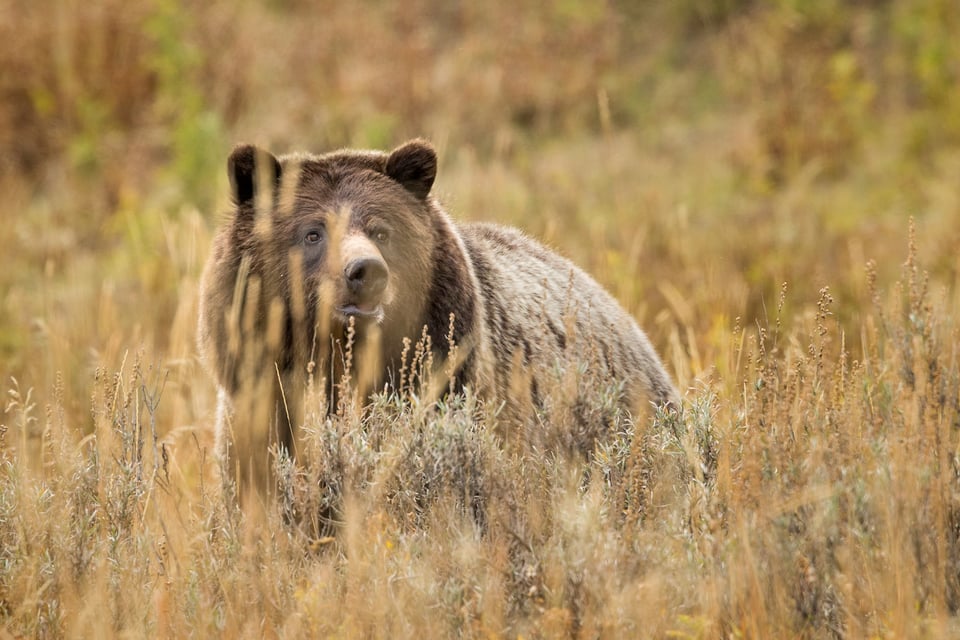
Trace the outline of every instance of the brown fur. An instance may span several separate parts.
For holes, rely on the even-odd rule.
[[[199,335],[201,355],[216,376],[221,391],[218,418],[218,450],[225,458],[229,441],[252,460],[257,478],[265,471],[267,439],[255,435],[271,424],[271,440],[295,450],[296,427],[304,418],[297,399],[312,362],[328,383],[328,394],[335,408],[350,315],[355,323],[355,350],[375,352],[367,389],[397,388],[400,381],[405,337],[416,341],[425,329],[439,364],[450,352],[449,338],[458,347],[451,374],[455,391],[470,385],[482,397],[508,401],[518,372],[525,372],[534,404],[549,381],[545,372],[585,357],[582,345],[592,345],[592,365],[601,367],[606,377],[623,381],[623,405],[635,409],[644,399],[659,404],[677,404],[677,393],[645,335],[623,309],[581,269],[515,230],[487,224],[456,225],[429,194],[437,169],[436,153],[427,142],[414,140],[389,153],[345,150],[319,156],[301,154],[277,158],[250,146],[236,147],[228,164],[235,205],[231,221],[218,232],[202,278]]]

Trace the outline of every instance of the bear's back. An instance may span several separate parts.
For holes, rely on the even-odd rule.
[[[509,362],[522,355],[522,366],[532,370],[579,363],[601,366],[610,379],[624,382],[627,403],[633,404],[645,398],[659,404],[676,402],[676,393],[646,336],[634,320],[608,292],[575,264],[515,229],[488,223],[471,223],[458,225],[479,282],[484,303],[487,333],[493,357],[500,362]],[[511,381],[501,379],[496,382],[502,390]]]

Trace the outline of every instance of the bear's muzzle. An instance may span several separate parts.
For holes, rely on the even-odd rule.
[[[387,286],[389,273],[386,264],[382,259],[370,257],[353,259],[346,266],[343,272],[344,280],[349,298],[347,302],[339,306],[337,310],[345,316],[354,316],[360,319],[369,319],[379,321],[383,318],[382,298]]]

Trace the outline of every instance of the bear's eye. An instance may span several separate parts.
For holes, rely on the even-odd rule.
[[[378,227],[371,230],[371,234],[374,240],[378,242],[385,242],[390,238],[390,233],[388,229],[382,227]]]
[[[310,230],[305,234],[304,239],[305,244],[310,245],[314,245],[319,243],[323,240],[323,235],[321,231],[317,230]]]

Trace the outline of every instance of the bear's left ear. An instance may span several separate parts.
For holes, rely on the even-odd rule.
[[[386,163],[385,173],[398,182],[419,199],[425,199],[432,187],[437,173],[437,155],[430,143],[421,139],[415,139],[404,144],[392,151]]]
[[[244,205],[252,201],[257,191],[262,185],[275,190],[279,185],[281,177],[281,166],[277,158],[268,152],[249,144],[237,145],[228,159],[228,175],[230,179],[232,193],[235,204]]]

